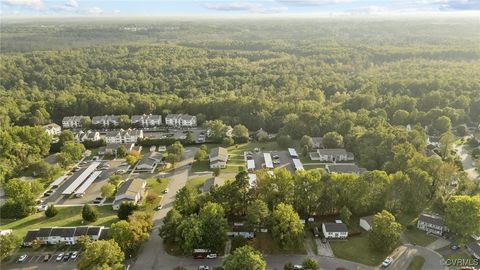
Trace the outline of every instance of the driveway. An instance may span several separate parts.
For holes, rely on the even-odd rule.
[[[322,256],[333,257],[334,257],[334,255],[330,245],[328,241],[326,243],[322,243],[320,238],[316,238],[315,240],[317,245],[318,255]]]
[[[473,161],[469,152],[465,149],[464,145],[455,145],[455,149],[461,161],[465,172],[467,173],[468,177],[472,180],[480,180],[480,175],[473,165]]]

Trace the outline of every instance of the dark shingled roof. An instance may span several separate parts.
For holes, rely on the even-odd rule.
[[[38,237],[47,237],[51,235],[52,228],[40,228],[38,233],[37,236]]]
[[[99,240],[104,240],[109,239],[109,234],[108,236],[109,230],[109,228],[103,228],[101,231],[99,238]]]
[[[99,234],[101,227],[97,226],[93,226],[95,227],[88,227],[87,235],[91,236],[95,235],[99,235]]]
[[[325,229],[328,232],[348,232],[347,226],[343,223],[324,223]]]
[[[67,228],[63,228],[63,230],[61,236],[65,238],[69,237],[73,237],[75,233],[75,229],[77,228],[73,227],[65,227]]]
[[[39,232],[38,230],[30,230],[32,231],[28,231],[24,239],[24,243],[29,243],[36,239],[37,236]]]
[[[444,223],[442,218],[441,217],[428,214],[421,214],[419,218],[418,219],[419,221],[423,221],[423,222],[440,226],[444,226]]]
[[[50,235],[51,236],[59,236],[61,237],[63,233],[63,230],[65,229],[61,228],[52,228]]]
[[[74,236],[79,236],[88,234],[87,233],[88,227],[83,226],[81,227],[77,227],[75,232]]]
[[[477,254],[475,255],[480,256],[480,243],[476,242],[472,242],[467,245],[467,247],[472,251],[470,252]]]

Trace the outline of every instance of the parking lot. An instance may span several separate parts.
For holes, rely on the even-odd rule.
[[[76,268],[77,262],[82,254],[80,251],[75,259],[70,258],[66,261],[64,256],[60,261],[57,261],[57,256],[62,252],[52,252],[30,253],[20,253],[11,261],[2,265],[2,269],[37,269],[41,270],[58,269],[72,269]],[[23,262],[18,262],[18,257],[23,254],[27,254],[27,259]],[[44,261],[46,255],[50,255],[48,261]],[[70,252],[63,252],[66,254]]]
[[[191,132],[193,137],[194,141],[202,143],[202,137],[204,142],[205,136],[205,130],[201,128],[192,128],[190,129],[170,129],[162,131],[155,130],[143,129],[144,131],[144,136],[153,139],[163,139],[170,138],[181,139],[185,139],[188,131]]]
[[[120,170],[128,171],[129,165],[123,160],[104,160],[101,165],[98,169],[104,164],[108,164],[108,168],[100,170],[103,171],[98,178],[93,182],[82,197],[68,196],[61,195],[62,193],[75,179],[79,172],[77,172],[67,178],[50,196],[41,198],[44,200],[44,204],[71,205],[81,204],[88,203],[93,203],[96,197],[101,197],[101,187],[108,182],[109,177],[115,173]],[[82,168],[87,167],[91,162],[85,162],[85,163],[78,165]]]
[[[265,165],[264,155],[262,154],[266,153],[270,153],[272,157],[272,161],[273,159],[275,162],[274,156],[278,156],[279,164],[274,164],[275,169],[276,168],[285,168],[291,172],[295,172],[295,170],[292,159],[289,154],[288,151],[267,151],[263,152],[261,151],[255,152],[257,151],[251,151],[251,157],[252,155],[254,162],[255,160],[255,169],[258,170],[263,169]]]

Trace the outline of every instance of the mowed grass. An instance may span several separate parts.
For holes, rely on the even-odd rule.
[[[256,233],[255,239],[252,242],[253,247],[258,250],[264,254],[307,254],[307,253],[303,245],[300,245],[300,247],[292,249],[285,250],[280,248],[276,242],[273,239],[270,233]]]
[[[113,210],[111,205],[107,205],[103,206],[93,206],[98,212],[98,217],[97,221],[91,223],[83,221],[81,213],[82,211],[82,206],[57,207],[58,211],[59,211],[57,215],[51,218],[46,218],[44,212],[40,212],[18,220],[11,220],[2,219],[0,229],[12,229],[14,234],[21,238],[25,236],[28,230],[37,229],[43,227],[58,227],[81,226],[108,226],[118,220],[117,213]]]
[[[200,172],[209,171],[211,170],[209,166],[209,161],[207,160],[203,160],[201,161],[197,161],[193,162],[191,170],[193,171],[191,172]]]
[[[414,256],[407,269],[408,270],[421,270],[424,264],[425,260],[422,256],[417,256],[419,255],[415,256]]]
[[[368,233],[362,233],[361,235],[349,237],[347,241],[330,241],[330,244],[335,256],[339,258],[348,260],[371,266],[376,266],[380,264],[389,254],[389,252],[380,252],[373,249],[369,246],[368,239]]]
[[[423,247],[427,246],[436,240],[437,238],[433,236],[426,234],[426,232],[414,228],[409,230],[408,229],[404,231],[404,234],[410,243],[414,243]]]
[[[162,178],[158,180],[154,178],[149,178],[151,179],[147,179],[147,197],[152,195],[156,198],[155,199],[154,201],[147,202],[146,197],[145,195],[143,199],[144,204],[142,208],[147,212],[153,212],[160,202],[164,191],[167,187],[170,179]]]
[[[203,186],[203,185],[207,179],[211,178],[212,177],[205,176],[201,177],[195,177],[187,180],[186,186],[188,186],[194,188],[196,190]]]
[[[325,165],[319,164],[317,165],[303,165],[305,170],[310,170],[314,169],[325,168]]]

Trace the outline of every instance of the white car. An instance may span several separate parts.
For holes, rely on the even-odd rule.
[[[56,258],[56,260],[57,262],[62,261],[63,257],[64,257],[64,253],[63,252],[59,254],[58,254]]]
[[[210,269],[209,266],[206,266],[202,265],[198,267],[198,270],[209,270]]]
[[[299,270],[303,269],[303,266],[299,265],[294,265],[293,268],[295,270]]]
[[[208,259],[216,259],[217,258],[217,254],[213,253],[209,254],[205,257]]]
[[[169,189],[167,187],[164,191],[165,194],[169,192]]]
[[[24,254],[20,256],[17,260],[17,262],[22,262],[27,261],[25,260],[29,257],[28,256],[27,254]]]
[[[390,257],[388,257],[383,261],[382,266],[382,267],[386,268],[387,267],[392,263],[393,259]]]
[[[76,251],[74,251],[71,256],[70,258],[72,259],[76,259],[78,255],[78,252]]]
[[[46,211],[48,206],[46,205],[39,205],[37,208],[38,211]]]

